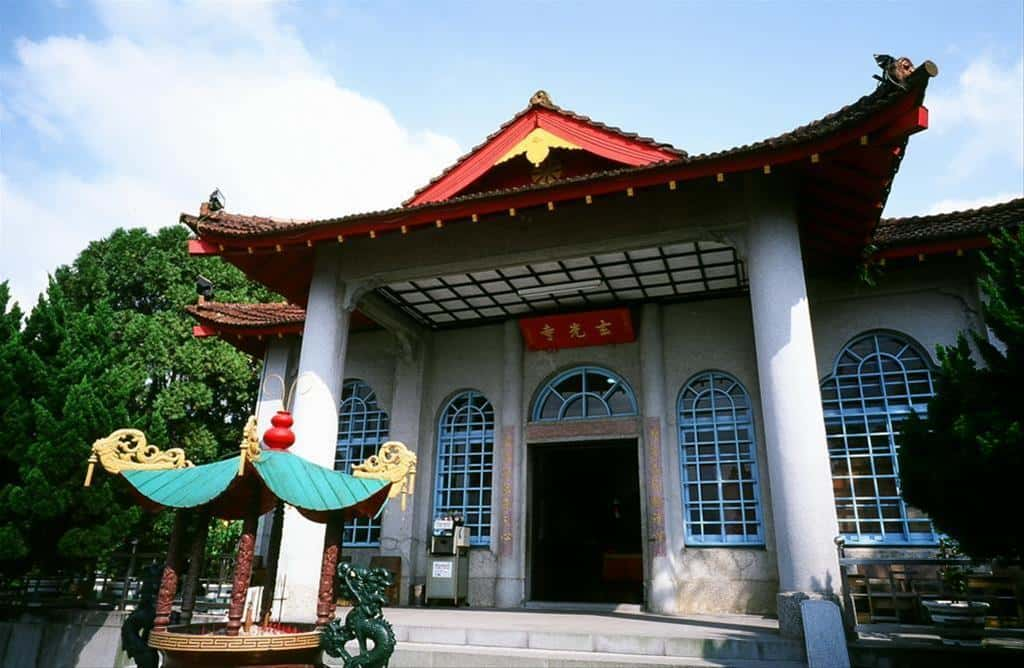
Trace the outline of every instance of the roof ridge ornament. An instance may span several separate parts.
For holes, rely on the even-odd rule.
[[[547,92],[542,89],[538,89],[531,97],[529,101],[529,106],[534,106],[538,105],[548,107],[553,107],[555,106]]]
[[[905,57],[895,58],[886,54],[874,54],[875,63],[882,69],[882,75],[872,75],[879,82],[878,87],[889,84],[904,90],[907,89],[907,80],[915,70],[914,66],[910,59]]]

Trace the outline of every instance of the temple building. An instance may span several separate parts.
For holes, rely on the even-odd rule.
[[[886,73],[873,91],[834,113],[764,141],[696,156],[558,107],[542,90],[515,116],[398,208],[305,221],[228,213],[213,201],[180,219],[193,230],[192,254],[218,255],[286,298],[287,304],[232,304],[206,300],[191,308],[197,336],[219,336],[266,361],[257,407],[261,433],[293,384],[289,403],[298,439],[291,451],[324,466],[348,469],[389,440],[402,441],[419,456],[416,489],[404,511],[393,502],[379,518],[355,520],[344,529],[344,553],[358,564],[382,555],[401,559],[401,601],[427,579],[429,537],[435,516],[457,512],[470,530],[469,605],[512,608],[545,603],[635,603],[658,613],[736,612],[779,613],[783,633],[792,633],[799,599],[839,594],[836,536],[854,550],[933,549],[938,538],[928,519],[900,499],[895,435],[908,413],[923,410],[934,389],[935,345],[953,343],[959,331],[981,328],[978,253],[991,231],[1024,219],[1024,200],[961,213],[892,220],[879,219],[911,135],[926,129],[925,87],[938,70],[930,61],[914,69],[904,58]],[[286,616],[314,610],[324,529],[287,510],[277,573]]]

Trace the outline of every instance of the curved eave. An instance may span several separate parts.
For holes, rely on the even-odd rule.
[[[264,450],[257,461],[245,464],[244,475],[238,476],[238,458],[233,458],[183,469],[122,471],[121,475],[130,485],[141,505],[151,510],[203,508],[216,518],[238,520],[254,510],[261,514],[269,511],[278,499],[294,507],[311,520],[325,523],[331,514],[340,513],[346,518],[375,516],[386,503],[391,484],[383,480],[358,478],[345,473],[324,468],[291,453]]]
[[[909,77],[907,90],[882,89],[837,112],[779,137],[725,151],[562,180],[545,186],[530,186],[456,197],[443,201],[323,220],[290,222],[223,213],[195,216],[183,213],[180,219],[200,237],[190,242],[191,253],[222,255],[253,278],[278,290],[297,303],[304,303],[312,246],[323,243],[341,243],[353,237],[406,234],[439,224],[484,223],[490,217],[503,219],[518,210],[580,201],[585,198],[599,205],[601,196],[648,188],[677,188],[677,184],[704,179],[725,181],[746,173],[771,178],[774,174],[796,173],[800,187],[799,213],[807,256],[828,262],[836,257],[857,257],[870,239],[903,156],[909,136],[928,127],[928,111],[922,104],[928,78],[938,70],[928,61]],[[290,277],[294,285],[281,285],[281,276]]]

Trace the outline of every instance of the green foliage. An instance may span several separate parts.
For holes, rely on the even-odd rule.
[[[1024,468],[1024,331],[1024,228],[1014,233],[1006,231],[994,239],[993,251],[983,259],[986,274],[980,284],[989,301],[984,308],[985,322],[1005,348],[992,345],[983,334],[972,332],[970,337],[983,365],[973,359],[968,338],[961,333],[955,346],[938,348],[941,366],[936,382],[936,396],[930,401],[927,419],[914,416],[904,424],[899,459],[903,492],[907,501],[929,514],[938,528],[956,539],[966,553],[976,558],[1024,558],[1024,525],[1019,518],[1021,472]]]
[[[152,234],[140,229],[119,230],[87,247],[71,265],[56,269],[48,288],[22,326],[22,314],[16,305],[10,306],[7,284],[0,284],[0,552],[0,571],[9,575],[34,570],[50,572],[89,567],[137,535],[146,539],[139,550],[165,550],[169,522],[159,522],[133,505],[124,486],[99,470],[90,489],[81,486],[92,441],[122,427],[138,427],[159,447],[183,447],[194,462],[206,462],[234,452],[258,383],[258,362],[217,339],[197,339],[191,335],[192,320],[182,309],[195,301],[194,279],[200,273],[213,280],[220,301],[267,301],[275,297],[218,258],[194,258],[186,253],[187,230],[175,226]]]

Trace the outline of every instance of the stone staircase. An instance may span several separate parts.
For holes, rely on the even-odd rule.
[[[392,623],[399,643],[389,668],[423,668],[460,666],[478,668],[560,668],[677,667],[794,668],[806,666],[802,644],[779,637],[775,621],[748,615],[711,615],[677,618],[635,613],[589,613],[583,612],[411,609],[389,609],[385,615]]]

